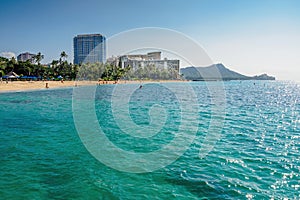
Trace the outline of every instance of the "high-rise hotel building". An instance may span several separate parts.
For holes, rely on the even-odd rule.
[[[73,39],[74,51],[74,64],[91,63],[99,62],[101,63],[105,63],[106,61],[106,39],[103,35],[99,34],[84,34],[82,35],[78,35]]]
[[[19,61],[26,62],[28,60],[32,63],[34,63],[34,56],[37,54],[31,54],[33,53],[25,52],[27,53],[22,53],[17,56],[17,61],[21,62]]]

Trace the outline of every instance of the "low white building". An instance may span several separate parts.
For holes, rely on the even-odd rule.
[[[145,67],[150,66],[154,66],[160,69],[173,69],[179,72],[180,64],[180,60],[175,60],[177,59],[170,60],[166,58],[165,59],[161,59],[161,52],[150,52],[146,54],[125,55],[118,57],[113,63],[123,68],[129,67],[129,66],[136,70],[140,67],[144,68]]]

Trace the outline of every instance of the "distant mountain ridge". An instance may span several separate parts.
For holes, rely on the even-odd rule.
[[[188,80],[201,81],[226,80],[275,80],[275,77],[270,76],[266,74],[264,74],[256,76],[247,76],[233,71],[225,67],[223,64],[219,63],[220,64],[216,64],[206,67],[188,67],[180,69],[181,73],[184,77],[184,78]]]

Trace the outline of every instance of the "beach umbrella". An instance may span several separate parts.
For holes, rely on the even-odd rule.
[[[37,79],[37,77],[35,76],[22,76],[21,79]]]

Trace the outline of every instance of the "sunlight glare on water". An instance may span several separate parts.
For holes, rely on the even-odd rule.
[[[213,150],[203,159],[199,159],[198,154],[210,123],[211,112],[210,97],[204,82],[182,83],[175,84],[191,84],[198,98],[199,115],[199,122],[190,122],[190,126],[198,126],[197,136],[186,152],[177,160],[166,167],[150,173],[142,174],[134,174],[117,171],[106,166],[91,156],[82,143],[75,129],[72,113],[72,89],[63,89],[31,92],[13,93],[0,93],[0,122],[1,126],[0,137],[0,176],[1,198],[6,199],[22,198],[27,199],[35,198],[78,199],[94,198],[119,199],[173,199],[177,198],[186,199],[212,198],[223,199],[300,199],[300,179],[299,175],[300,167],[300,117],[300,87],[298,83],[274,81],[247,81],[224,82],[226,93],[226,117],[221,139],[217,143]],[[150,123],[148,113],[150,106],[158,102],[165,107],[167,116],[166,123],[159,134],[146,139],[134,137],[122,133],[112,117],[110,100],[113,85],[99,86],[95,100],[96,112],[100,124],[108,138],[120,148],[134,152],[149,152],[158,150],[164,145],[172,141],[180,123],[180,108],[174,96],[167,91],[158,90],[159,84],[144,85],[143,90],[134,93],[130,100],[129,105],[131,117],[136,124],[146,125]]]

